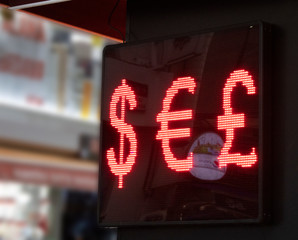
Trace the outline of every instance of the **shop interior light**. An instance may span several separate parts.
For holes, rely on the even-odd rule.
[[[10,5],[9,9],[15,10],[29,8],[34,7],[51,4],[63,2],[69,1],[71,0],[38,0],[40,1],[28,0],[22,1],[16,0],[12,0],[14,1],[10,1]]]

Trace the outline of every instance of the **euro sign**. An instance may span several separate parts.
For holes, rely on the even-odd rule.
[[[114,148],[110,148],[107,153],[108,164],[111,170],[114,175],[119,176],[118,188],[123,188],[123,176],[128,174],[132,169],[135,162],[137,151],[137,145],[136,134],[134,131],[133,127],[125,122],[125,111],[126,99],[128,102],[131,110],[137,107],[136,97],[134,92],[129,85],[126,84],[126,79],[122,79],[122,84],[115,89],[113,94],[111,98],[110,107],[110,117],[111,125],[117,129],[120,134],[120,140],[119,161],[117,161],[115,152]],[[125,135],[128,139],[130,144],[130,150],[125,162],[124,161],[124,140]],[[117,113],[117,103],[121,100],[120,118],[118,118]]]
[[[193,166],[193,158],[192,153],[185,159],[179,160],[175,157],[170,148],[170,139],[179,138],[183,138],[190,137],[190,128],[169,129],[169,121],[180,120],[185,120],[192,119],[193,114],[191,110],[174,111],[170,111],[170,108],[172,100],[179,90],[183,89],[187,89],[190,93],[194,94],[196,85],[194,78],[188,77],[179,78],[173,82],[171,87],[167,90],[166,95],[163,101],[163,107],[161,112],[157,116],[157,122],[161,122],[161,128],[158,132],[156,138],[162,140],[162,147],[164,156],[169,168],[178,172],[185,171],[189,171]]]
[[[256,89],[254,85],[254,81],[251,75],[249,75],[249,72],[242,69],[233,71],[227,81],[223,90],[223,103],[224,115],[218,117],[218,129],[221,130],[223,129],[226,130],[226,140],[220,154],[218,158],[219,163],[219,167],[224,167],[232,163],[242,167],[250,167],[257,162],[257,157],[256,153],[255,148],[252,148],[251,153],[247,155],[242,155],[239,153],[228,153],[232,147],[232,143],[234,139],[234,128],[241,128],[245,127],[245,114],[241,113],[233,114],[231,102],[231,96],[233,89],[237,83],[242,83],[247,89],[247,94],[251,95],[256,93]]]

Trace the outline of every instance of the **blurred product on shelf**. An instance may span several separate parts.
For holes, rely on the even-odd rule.
[[[0,18],[0,103],[5,104],[17,105],[26,108],[32,108],[65,116],[93,121],[98,121],[99,103],[99,95],[101,75],[101,54],[103,47],[112,41],[80,31],[71,29],[19,12],[15,12],[2,8]]]
[[[3,240],[17,239],[24,240],[43,240],[47,235],[51,235],[50,231],[51,219],[50,212],[53,207],[50,203],[50,188],[46,186],[41,186],[27,185],[10,182],[5,182],[1,181],[0,184],[0,239]]]
[[[94,135],[98,134],[100,103],[101,64],[102,58],[102,51],[105,45],[114,43],[113,41],[92,34],[62,26],[25,13],[12,11],[4,8],[0,8],[0,128],[0,140],[5,140],[65,151],[80,154],[80,135]]]

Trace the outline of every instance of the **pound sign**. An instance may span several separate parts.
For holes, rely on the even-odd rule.
[[[220,154],[218,158],[219,163],[219,167],[224,167],[228,164],[233,163],[239,166],[244,167],[251,167],[257,160],[257,156],[255,152],[255,148],[254,147],[249,155],[242,155],[239,153],[228,153],[232,146],[232,142],[234,138],[234,128],[241,128],[245,127],[245,113],[237,114],[233,114],[231,104],[231,94],[234,88],[238,82],[242,83],[247,89],[247,94],[255,94],[256,91],[252,77],[247,71],[243,70],[237,70],[232,72],[230,76],[227,81],[223,90],[223,103],[224,115],[218,117],[218,129],[226,129],[226,140]]]

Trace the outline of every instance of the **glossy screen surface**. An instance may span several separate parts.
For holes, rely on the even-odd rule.
[[[104,66],[102,92],[101,131],[99,187],[99,223],[106,226],[171,223],[196,223],[230,221],[253,221],[259,218],[261,206],[260,171],[262,141],[260,128],[262,115],[260,111],[262,100],[261,87],[262,83],[261,66],[261,24],[246,26],[139,43],[125,44],[107,47],[104,53]]]

